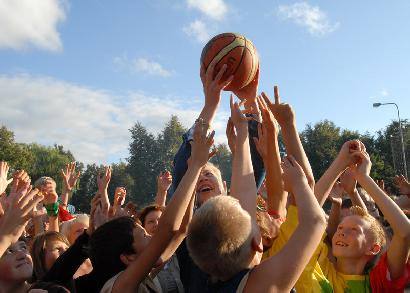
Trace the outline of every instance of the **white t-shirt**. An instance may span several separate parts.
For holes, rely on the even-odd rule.
[[[160,291],[149,276],[147,276],[139,285],[137,291],[136,289],[135,293],[151,293],[155,292],[156,293],[160,292]],[[101,293],[111,293],[115,282],[118,277],[122,272],[120,272],[106,282],[100,292]]]

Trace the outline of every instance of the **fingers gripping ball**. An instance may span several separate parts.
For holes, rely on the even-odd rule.
[[[234,76],[232,82],[224,89],[228,91],[234,91],[239,90],[245,87],[254,79],[259,67],[259,59],[256,49],[250,40],[241,35],[232,33],[223,33],[212,38],[205,46],[202,51],[201,58],[201,64],[204,68],[206,70],[212,61],[216,62],[214,73],[218,73],[221,68],[224,64],[227,64],[227,68],[221,80],[221,81],[225,81],[232,75]]]

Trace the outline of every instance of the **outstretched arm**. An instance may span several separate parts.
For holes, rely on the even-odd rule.
[[[392,279],[397,279],[403,275],[408,256],[410,245],[410,222],[403,212],[387,194],[383,192],[370,176],[371,163],[369,155],[364,150],[360,155],[361,161],[354,170],[355,177],[359,183],[368,193],[373,199],[393,229],[393,237],[387,251],[387,257],[390,275]]]
[[[274,88],[275,101],[276,102],[272,103],[266,93],[262,92],[262,96],[265,102],[268,106],[274,115],[280,126],[282,131],[282,135],[286,149],[287,154],[293,156],[298,162],[301,165],[308,180],[308,182],[312,189],[315,183],[313,173],[308,159],[304,150],[297,130],[296,123],[295,115],[294,111],[290,105],[285,103],[281,103],[278,87],[276,85]]]
[[[248,130],[248,125],[247,121],[252,118],[246,118],[241,111],[238,103],[234,103],[232,94],[230,98],[231,116],[231,120],[235,127],[237,135],[235,143],[235,154],[233,158],[232,168],[231,189],[231,195],[238,199],[243,209],[249,213],[254,221],[256,220],[256,198],[257,192],[250,152]]]
[[[279,151],[278,134],[279,130],[277,122],[264,102],[258,97],[259,106],[262,113],[263,123],[258,129],[258,134],[259,138],[254,140],[259,152],[263,158],[266,171],[266,179],[268,212],[273,216],[284,218],[286,217],[286,212],[287,194],[284,190],[283,186],[282,177],[281,160]]]
[[[284,159],[282,166],[283,170],[283,178],[286,190],[294,194],[298,208],[299,224],[287,243],[276,255],[271,257],[256,267],[250,275],[246,288],[246,292],[289,292],[296,282],[312,256],[320,241],[326,226],[326,221],[323,210],[320,207],[309,185],[302,168],[293,157],[289,156]]]
[[[223,75],[225,72],[227,67],[223,66],[217,74],[214,74],[216,62],[211,62],[206,71],[206,73],[204,67],[201,67],[200,75],[203,86],[205,101],[204,105],[198,118],[199,119],[210,127],[215,116],[221,99],[221,91],[233,80],[233,75],[225,81],[221,80]],[[174,158],[173,163],[174,167],[173,172],[172,193],[176,190],[188,167],[187,162],[191,153],[191,145],[189,144],[192,139],[192,133],[193,127],[188,132],[183,135],[183,142]]]
[[[342,173],[347,167],[352,165],[356,162],[357,158],[355,156],[360,150],[364,149],[364,144],[357,140],[351,140],[344,143],[337,157],[336,158],[318,181],[315,186],[315,195],[321,207],[324,203],[332,187],[336,181]]]
[[[168,245],[175,234],[181,227],[182,221],[193,196],[197,180],[201,170],[208,160],[209,150],[213,142],[214,131],[208,138],[206,124],[200,121],[195,125],[194,138],[192,145],[192,156],[187,170],[171,200],[161,217],[156,233],[152,238],[149,244],[137,258],[127,268],[118,278],[115,283],[112,292],[135,292],[141,282],[148,274]]]
[[[162,172],[158,175],[157,180],[157,193],[155,198],[155,202],[157,205],[165,207],[166,205],[166,199],[168,190],[170,187],[172,183],[172,176],[169,171],[167,171],[163,173]]]

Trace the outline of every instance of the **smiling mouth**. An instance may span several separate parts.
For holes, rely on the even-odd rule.
[[[338,241],[335,243],[337,246],[346,247],[349,245],[341,241]]]
[[[24,262],[19,264],[15,267],[18,268],[19,268],[25,265],[29,265],[29,263],[28,262]]]
[[[202,193],[209,192],[213,190],[214,189],[209,186],[204,186],[200,188],[196,191],[199,193]]]

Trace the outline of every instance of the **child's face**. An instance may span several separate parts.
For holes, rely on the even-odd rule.
[[[366,220],[359,216],[352,215],[350,216],[346,216],[339,225],[337,230],[333,237],[332,242],[332,249],[334,257],[353,258],[359,258],[365,256],[372,248],[373,244],[371,235],[369,234],[370,228],[370,224]]]
[[[200,175],[198,179],[196,190],[198,198],[198,202],[200,205],[207,201],[209,199],[215,196],[223,194],[222,193],[223,187],[219,181],[212,168],[205,166],[201,171]]]
[[[31,257],[27,249],[26,243],[22,241],[18,241],[10,246],[3,255],[0,259],[0,279],[10,282],[23,282],[29,279],[32,275],[33,269],[33,265]]]
[[[76,222],[72,224],[69,235],[68,236],[68,240],[70,244],[73,244],[78,237],[83,234],[84,230],[89,228],[88,227],[86,224],[81,222]]]
[[[60,255],[62,255],[68,248],[68,247],[65,243],[61,241],[56,240],[54,241],[47,241],[47,242],[44,253],[46,270],[49,270]]]
[[[154,234],[158,226],[159,220],[162,214],[162,211],[158,210],[153,210],[146,215],[144,223],[144,227],[146,231],[147,232],[151,235],[155,235]]]

